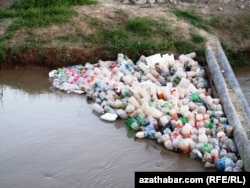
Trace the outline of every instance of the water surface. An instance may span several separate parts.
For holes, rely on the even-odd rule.
[[[147,139],[135,140],[133,136],[134,132],[127,129],[124,122],[121,120],[110,123],[102,121],[91,109],[91,101],[86,100],[85,95],[69,94],[53,89],[49,80],[48,75],[49,70],[0,70],[0,84],[2,95],[0,102],[0,188],[42,188],[46,187],[53,188],[95,188],[99,187],[106,188],[130,188],[134,187],[134,172],[137,171],[207,171],[200,160],[196,160],[190,159],[188,155],[176,153],[167,150],[161,145],[152,140]]]

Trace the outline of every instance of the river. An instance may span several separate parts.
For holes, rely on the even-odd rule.
[[[134,171],[181,171],[185,172],[196,171],[214,171],[214,169],[206,169],[201,161],[190,159],[189,155],[181,154],[166,150],[163,146],[156,143],[155,141],[147,139],[135,140],[133,136],[134,132],[128,129],[123,121],[119,120],[113,123],[108,123],[101,120],[91,109],[91,101],[87,100],[84,95],[68,94],[54,89],[51,85],[48,75],[49,70],[0,70],[0,86],[2,87],[0,105],[0,187],[6,188],[11,187],[25,188],[34,187],[38,188],[43,187],[57,188],[80,187],[110,187],[134,187]],[[245,67],[234,70],[237,78],[248,101],[250,101],[249,75],[250,69]]]
[[[240,86],[241,86],[242,91],[246,98],[248,102],[248,105],[250,105],[250,66],[248,65],[245,66],[233,69],[235,75],[238,81]]]
[[[0,105],[0,188],[29,188],[33,187],[40,188],[44,187],[57,188],[75,188],[79,187],[84,188],[94,188],[98,187],[107,188],[117,187],[122,188],[134,187],[134,171],[216,171],[213,169],[205,169],[203,163],[199,160],[190,159],[189,155],[177,153],[166,150],[166,148],[152,140],[146,139],[134,139],[134,132],[128,129],[122,120],[110,123],[102,121],[91,109],[91,101],[87,100],[84,95],[69,94],[56,90],[52,87],[48,77],[49,70],[0,70],[0,86],[2,87]]]

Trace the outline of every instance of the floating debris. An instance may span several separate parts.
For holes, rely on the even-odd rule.
[[[144,138],[153,139],[169,150],[182,153],[189,153],[192,159],[200,159],[204,164],[204,168],[215,168],[219,171],[232,172],[244,171],[243,166],[243,162],[240,158],[235,144],[233,138],[233,127],[228,122],[219,99],[212,96],[206,73],[205,68],[196,61],[196,52],[188,54],[181,54],[178,58],[174,58],[174,54],[155,54],[147,57],[143,56],[135,63],[124,54],[118,53],[116,61],[106,61],[100,60],[95,64],[86,63],[85,65],[78,65],[60,68],[49,71],[49,76],[52,80],[53,87],[68,93],[85,94],[87,98],[93,100],[92,109],[99,115],[100,119],[107,121],[115,121],[119,118],[124,120],[127,127],[135,131],[135,137],[139,139]]]

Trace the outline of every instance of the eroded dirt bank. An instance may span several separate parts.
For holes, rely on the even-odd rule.
[[[73,45],[66,45],[62,48],[58,47],[62,44],[53,41],[52,43],[38,49],[30,48],[27,47],[23,49],[14,52],[10,50],[5,50],[4,58],[0,65],[0,69],[16,69],[46,67],[53,68],[89,62],[96,63],[99,59],[108,60],[116,59],[117,53],[113,53],[106,50],[99,46],[93,46],[90,48],[85,48],[76,43]],[[166,11],[172,8],[167,3],[159,4],[133,5],[130,3],[121,3],[115,0],[107,3],[101,2],[100,4],[87,7],[76,7],[75,10],[79,13],[79,17],[75,21],[81,28],[86,29],[86,32],[90,32],[82,18],[83,15],[93,15],[99,19],[108,19],[115,16],[115,12],[121,10],[127,12],[130,16],[145,15],[149,15],[158,18],[162,18],[170,20],[173,26],[177,25],[178,29],[174,31],[182,34],[184,38],[190,31],[190,24],[184,22],[179,20],[174,16],[170,14],[166,14]],[[193,1],[197,3],[188,3],[184,1],[177,5],[176,8],[184,9],[190,9],[194,10],[205,19],[209,19],[222,16],[232,20],[232,22],[238,22],[241,14],[245,14],[250,9],[250,1],[246,0],[236,1],[214,1],[210,0],[207,4],[202,1]],[[223,28],[213,31],[213,34],[226,41],[230,45],[243,50],[245,54],[250,54],[250,44],[249,39],[243,41],[240,28],[233,28],[233,24],[232,27],[234,33],[232,36],[232,30],[224,30]],[[64,26],[54,26],[36,31],[38,33],[49,41],[56,37],[66,33],[73,27],[69,24],[65,24]],[[19,31],[8,43],[8,45],[12,45],[16,43],[21,43],[27,39],[26,31]],[[0,2],[0,6],[7,7],[16,0],[6,1],[4,0]],[[7,21],[2,21],[0,24],[0,28],[3,28],[2,32],[7,28],[10,23]],[[207,32],[201,31],[201,35],[207,35]]]

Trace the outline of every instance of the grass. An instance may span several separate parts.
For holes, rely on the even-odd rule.
[[[129,31],[137,35],[142,36],[150,37],[150,34],[151,36],[153,30],[152,29],[152,24],[154,24],[154,20],[147,17],[135,17],[135,18],[128,20],[125,24],[125,28]]]
[[[187,21],[191,24],[210,33],[212,33],[212,29],[229,30],[235,29],[239,29],[241,31],[241,35],[243,35],[238,38],[249,38],[250,34],[250,13],[244,16],[245,17],[240,17],[236,23],[229,19],[230,18],[216,17],[210,20],[204,20],[199,16],[196,14],[194,10],[190,10],[186,11],[177,9],[172,11],[178,18],[183,19]],[[227,56],[232,67],[236,67],[246,65],[247,61],[245,56],[243,50],[238,49],[234,49],[234,48],[229,46],[225,41],[222,41],[222,46]],[[203,43],[206,41],[203,37],[196,34],[191,34],[191,38],[194,42],[199,43]]]
[[[191,33],[191,38],[194,43],[202,43],[206,42],[206,39],[202,36],[196,33]]]
[[[4,34],[0,38],[0,61],[4,61],[4,52],[6,48],[5,41],[12,38],[16,31],[25,28],[28,30],[32,30],[34,28],[38,28],[47,26],[53,24],[57,24],[69,22],[72,17],[77,15],[75,11],[70,7],[77,5],[86,5],[95,4],[98,2],[95,0],[19,0],[10,7],[6,9],[0,7],[0,19],[12,19],[12,23],[6,30]],[[15,44],[17,45],[10,48],[16,50],[25,48],[30,47],[34,47],[32,43],[28,42],[22,44]]]
[[[73,43],[78,41],[78,37],[79,36],[70,34],[68,35],[60,36],[56,37],[56,40],[68,42],[72,42]]]
[[[199,16],[194,12],[196,11],[190,10],[186,11],[184,10],[177,9],[173,10],[173,13],[178,17],[182,19],[184,19],[194,26],[198,28],[202,29],[208,32],[212,31],[211,30],[211,29],[207,23]]]
[[[110,50],[116,53],[122,52],[129,55],[132,60],[136,60],[142,54],[146,55],[150,55],[157,52],[162,53],[190,53],[190,50],[197,50],[200,48],[199,52],[203,51],[202,50],[203,44],[195,42],[188,42],[179,40],[175,37],[171,27],[169,27],[166,20],[158,20],[147,17],[135,17],[119,23],[117,23],[114,28],[109,24],[103,32],[99,33],[104,49]]]
[[[95,0],[20,0],[16,2],[11,8],[12,9],[18,10],[23,9],[31,9],[33,8],[44,9],[52,7],[52,8],[57,7],[69,7],[79,5],[89,5],[98,2]]]
[[[239,50],[235,50],[226,43],[227,42],[221,41],[221,44],[226,56],[227,56],[228,60],[229,61],[231,66],[234,68],[246,65],[247,63],[246,64],[246,59],[244,55],[244,52],[243,52]]]
[[[73,27],[71,32],[64,35],[55,36],[54,40],[59,42],[66,47],[70,44],[79,44],[80,47],[85,47],[90,48],[94,46],[100,47],[105,51],[116,53],[122,53],[126,54],[135,61],[141,54],[148,55],[155,53],[166,53],[183,54],[195,51],[198,56],[204,56],[204,46],[206,39],[197,33],[191,32],[189,38],[192,40],[186,40],[177,36],[172,27],[167,20],[159,19],[154,19],[150,17],[140,16],[129,18],[129,14],[120,9],[115,12],[115,15],[112,21],[102,21],[95,17],[86,15],[84,19],[86,20],[92,32],[87,34],[81,27]],[[73,18],[78,16],[72,7],[78,5],[89,5],[98,3],[98,0],[19,0],[14,5],[7,9],[0,9],[0,19],[12,19],[12,24],[6,30],[4,34],[0,37],[0,61],[4,61],[4,53],[7,48],[13,53],[17,53],[23,49],[32,48],[42,50],[43,46],[50,42],[40,36],[34,34],[32,29],[44,28],[54,24],[59,24],[70,23]],[[227,28],[230,21],[217,18],[209,21],[205,21],[193,11],[187,11],[175,9],[172,12],[180,19],[187,21],[192,25],[211,33],[212,28]],[[15,34],[21,30],[26,30],[28,37],[24,40],[11,45],[7,45],[8,41],[12,39]],[[244,35],[249,35],[250,31],[250,16],[239,23]],[[241,54],[239,51],[235,51],[224,43],[225,51],[229,58],[234,57],[236,53]],[[240,60],[232,60],[233,64],[244,64],[243,54]],[[65,56],[65,60],[71,59]]]
[[[210,20],[209,19],[209,23],[212,27],[222,31],[232,31],[233,36],[234,35],[234,31],[238,30],[240,34],[237,36],[238,40],[237,42],[240,44],[244,42],[244,40],[249,40],[250,34],[250,13],[243,15],[239,17],[234,18],[238,20],[237,21],[233,21],[233,20],[229,18],[217,17]],[[229,45],[227,41],[220,39],[222,44],[222,46],[229,61],[232,67],[236,67],[243,66],[249,64],[249,62],[247,62],[247,55],[244,49],[239,49]]]
[[[92,29],[93,30],[91,34],[85,34],[81,29],[72,29],[72,33],[55,37],[56,40],[66,44],[71,43],[79,43],[83,47],[91,48],[91,46],[101,46],[106,51],[110,51],[114,53],[122,53],[126,54],[135,61],[141,54],[148,55],[156,52],[169,53],[167,52],[178,53],[188,53],[192,50],[196,50],[200,48],[200,53],[202,50],[202,42],[198,43],[197,39],[192,42],[181,41],[175,38],[172,28],[168,25],[167,20],[155,19],[148,17],[137,17],[129,18],[127,14],[122,10],[118,10],[116,13],[116,17],[112,19],[112,22],[107,21],[103,22],[96,18],[91,16],[85,18]],[[50,20],[45,19],[39,19],[43,9],[38,13],[38,9],[36,9],[25,6],[27,8],[26,13],[18,13],[23,16],[17,21],[14,21],[12,25],[6,30],[5,39],[10,39],[17,30],[24,27],[34,28],[44,27],[54,22],[59,23],[69,21],[68,16],[74,15],[71,9],[68,9],[69,12],[64,14],[65,18],[60,18],[60,16],[56,16]],[[46,43],[46,41],[38,43],[34,40],[26,41],[21,44],[16,44],[11,47],[11,52],[18,52],[18,49],[22,50],[28,47],[39,49],[39,43],[41,47]],[[48,9],[57,10],[66,10],[66,6],[57,6],[53,8],[49,7],[45,11],[50,12]],[[33,21],[25,18],[32,16],[37,18]],[[30,35],[31,39],[36,37]],[[13,7],[20,7],[20,5],[16,6]],[[23,21],[19,22],[21,18]]]
[[[72,33],[61,36],[55,37],[55,40],[67,43],[74,43],[79,42],[83,47],[100,46],[105,50],[115,53],[121,52],[127,54],[132,58],[137,59],[142,54],[149,55],[155,52],[161,52],[165,53],[169,52],[176,53],[188,53],[193,49],[201,48],[201,44],[194,44],[198,41],[188,42],[176,40],[171,29],[167,24],[167,20],[156,20],[149,17],[140,17],[140,16],[130,19],[126,12],[119,10],[116,13],[116,17],[110,22],[103,23],[95,17],[88,17],[87,19],[89,24],[93,31],[90,35],[84,34],[84,32],[76,29]],[[48,26],[52,24],[68,23],[76,14],[71,7],[75,5],[87,5],[97,3],[97,1],[85,0],[56,0],[42,0],[38,1],[34,0],[20,0],[8,9],[0,9],[1,13],[1,18],[9,18],[14,19],[12,23],[7,29],[1,40],[3,41],[10,40],[18,30],[28,28],[32,33],[32,29]],[[19,49],[22,50],[29,47],[38,48],[44,46],[43,42],[38,43],[34,40],[26,41],[10,46],[11,52],[18,52]],[[36,36],[29,35],[31,38]],[[3,44],[1,48],[5,48]]]

